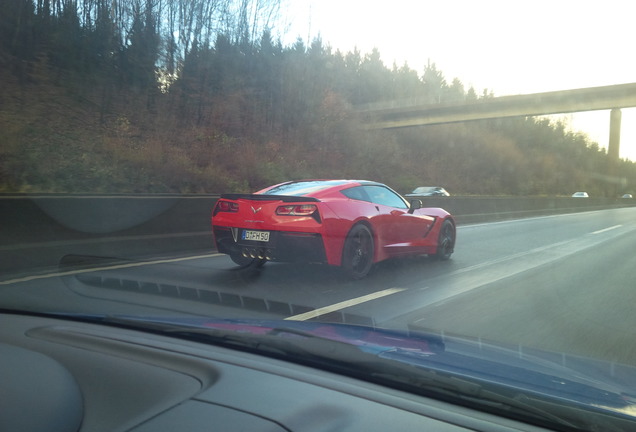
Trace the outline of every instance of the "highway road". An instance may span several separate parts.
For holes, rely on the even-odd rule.
[[[200,315],[224,318],[248,317],[305,320],[315,319],[419,330],[506,342],[575,355],[587,356],[636,366],[636,207],[459,226],[456,253],[448,262],[419,257],[381,263],[369,277],[358,281],[346,280],[337,269],[321,265],[269,263],[257,272],[238,271],[227,256],[205,251],[192,256],[164,257],[143,262],[93,262],[93,268],[78,270],[61,266],[56,272],[0,282],[0,289],[11,286],[33,291],[44,304],[57,283],[70,293],[113,300],[112,313],[126,313],[128,306],[165,307],[165,296],[174,297],[174,310],[193,311]],[[125,292],[126,304],[116,301]]]

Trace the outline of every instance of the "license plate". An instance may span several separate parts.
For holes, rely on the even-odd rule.
[[[242,240],[256,241],[263,242],[268,242],[269,238],[270,232],[266,231],[258,231],[244,230],[242,234]]]

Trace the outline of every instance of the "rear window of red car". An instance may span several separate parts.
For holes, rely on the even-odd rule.
[[[304,181],[282,184],[261,192],[264,194],[271,195],[282,195],[301,196],[310,195],[316,192],[335,186],[346,184],[346,181],[332,180],[334,181]]]

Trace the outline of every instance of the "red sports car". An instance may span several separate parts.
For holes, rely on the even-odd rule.
[[[229,255],[234,262],[241,266],[258,266],[268,261],[298,261],[323,263],[342,267],[352,278],[363,278],[375,263],[394,257],[427,254],[443,260],[448,259],[454,251],[456,232],[455,221],[449,213],[439,208],[423,208],[420,200],[409,202],[386,185],[370,181],[342,180],[303,180],[278,184],[251,194],[222,194],[212,212],[212,227],[218,251]]]

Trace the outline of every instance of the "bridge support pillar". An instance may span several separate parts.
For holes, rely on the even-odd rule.
[[[615,108],[610,111],[610,129],[608,149],[607,173],[610,179],[615,180],[608,183],[605,189],[606,196],[615,197],[620,193],[620,181],[617,176],[619,159],[621,119],[622,114],[620,109]]]
[[[622,114],[620,109],[616,108],[611,110],[610,115],[610,132],[608,148],[608,154],[610,161],[610,166],[615,166],[619,159],[620,138],[621,120]]]

